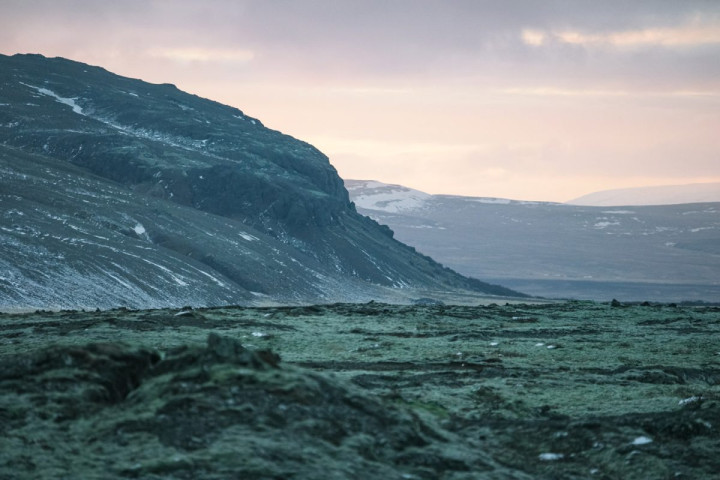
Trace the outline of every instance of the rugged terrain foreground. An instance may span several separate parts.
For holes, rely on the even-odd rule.
[[[720,467],[720,308],[571,302],[541,305],[469,306],[394,306],[376,303],[294,307],[39,312],[0,315],[0,479],[108,478],[243,479],[539,479],[622,479],[717,478]]]

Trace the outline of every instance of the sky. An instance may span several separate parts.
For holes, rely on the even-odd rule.
[[[599,190],[641,186],[720,182],[720,0],[191,0],[0,0],[0,54],[39,53],[101,66],[115,73],[156,83],[173,83],[183,90],[235,106],[272,128],[313,144],[326,154],[343,179],[369,179],[401,184],[431,193],[563,202]]]

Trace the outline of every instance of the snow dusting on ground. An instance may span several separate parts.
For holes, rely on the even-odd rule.
[[[594,224],[594,228],[597,229],[604,229],[610,226],[613,226],[620,225],[620,223],[615,221],[610,221],[604,220],[602,221],[598,221],[598,222]]]
[[[255,241],[259,240],[258,238],[245,232],[240,232],[239,235],[244,239],[247,241]]]

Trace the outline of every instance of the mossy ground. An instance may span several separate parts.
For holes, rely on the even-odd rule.
[[[292,307],[83,312],[71,311],[0,315],[0,419],[0,478],[620,478],[712,478],[720,469],[720,308],[658,305],[615,306],[588,302],[470,306],[404,306],[376,304]],[[256,353],[208,356],[214,347],[207,345],[210,333],[234,340]],[[281,356],[279,364],[269,350]]]

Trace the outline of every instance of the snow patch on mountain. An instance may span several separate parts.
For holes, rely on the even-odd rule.
[[[75,113],[88,117],[106,124],[111,127],[132,135],[167,144],[176,147],[194,151],[200,151],[205,154],[210,154],[206,151],[208,144],[208,139],[199,140],[178,136],[156,131],[151,129],[137,128],[119,124],[114,119],[98,116],[88,115],[81,106],[76,103],[77,97],[71,98],[62,97],[53,91],[46,88],[20,82],[22,84],[35,90],[40,94],[52,97],[57,101],[63,104],[70,106]]]
[[[506,205],[511,203],[510,199],[497,198],[489,197],[480,197],[478,198],[472,198],[466,199],[469,201],[486,204],[497,204]]]
[[[353,200],[357,207],[373,210],[379,210],[390,213],[396,213],[422,209],[427,201],[433,196],[421,191],[408,188],[403,186],[386,184],[375,181],[346,181],[345,185],[349,192],[360,192],[360,195],[355,196]]]
[[[253,241],[257,241],[260,240],[256,237],[245,232],[240,232],[239,235],[244,239],[251,242]]]
[[[215,283],[219,286],[224,288],[227,286],[226,285],[214,276],[206,272],[199,269],[195,268],[199,273],[209,278]]]
[[[22,84],[34,89],[40,93],[44,95],[53,97],[59,102],[69,106],[72,108],[73,112],[84,116],[83,109],[74,101],[78,98],[68,98],[62,97],[47,88],[39,87],[27,84],[20,82]]]

